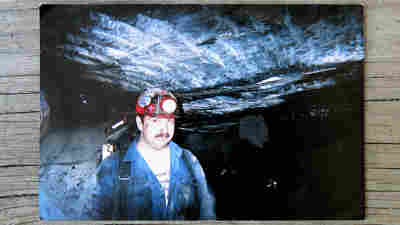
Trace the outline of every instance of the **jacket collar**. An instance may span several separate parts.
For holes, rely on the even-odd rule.
[[[134,161],[139,157],[137,157],[139,153],[137,149],[137,144],[138,138],[136,138],[130,145],[127,152],[124,157],[123,160],[124,161]],[[171,156],[177,159],[181,157],[183,151],[177,144],[172,141],[170,141],[169,145],[168,143],[171,152]]]

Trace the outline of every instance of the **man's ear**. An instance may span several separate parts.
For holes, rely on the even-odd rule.
[[[142,131],[143,127],[142,118],[141,120],[140,116],[136,116],[136,121],[137,129],[138,127],[139,131]]]

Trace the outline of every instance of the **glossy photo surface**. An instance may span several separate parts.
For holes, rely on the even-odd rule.
[[[99,167],[110,148],[102,146],[107,142],[126,149],[139,134],[136,124],[136,106],[140,93],[149,88],[162,88],[173,93],[177,100],[164,101],[166,109],[175,112],[172,125],[171,119],[165,118],[174,137],[165,138],[166,142],[172,141],[195,156],[202,168],[207,181],[209,190],[215,198],[215,204],[203,205],[214,212],[217,220],[289,220],[362,219],[364,215],[363,152],[364,124],[363,86],[365,53],[364,18],[362,6],[331,5],[58,5],[43,5],[40,9],[41,68],[40,89],[41,120],[39,206],[41,220],[102,220],[106,214],[98,179]],[[125,135],[130,140],[122,145],[117,141]]]

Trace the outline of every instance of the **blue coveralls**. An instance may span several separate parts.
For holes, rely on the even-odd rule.
[[[166,204],[164,192],[158,180],[136,148],[136,141],[133,141],[130,145],[128,150],[122,161],[131,161],[131,178],[128,185],[128,201],[125,213],[129,220],[178,220],[215,219],[215,200],[207,185],[206,178],[200,163],[190,151],[183,149],[173,142],[169,143],[170,150],[171,168],[168,205]],[[115,195],[114,189],[118,175],[118,155],[112,155],[101,162],[98,172],[98,183],[100,186],[100,196],[102,200],[101,206],[103,211],[104,219],[117,219],[112,217],[112,214]],[[188,166],[192,167],[192,173],[189,169]],[[186,163],[183,157],[187,157]]]

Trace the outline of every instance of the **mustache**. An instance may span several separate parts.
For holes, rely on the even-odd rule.
[[[161,134],[158,134],[154,137],[158,138],[159,137],[169,138],[170,134],[169,136],[169,133],[159,133]]]

